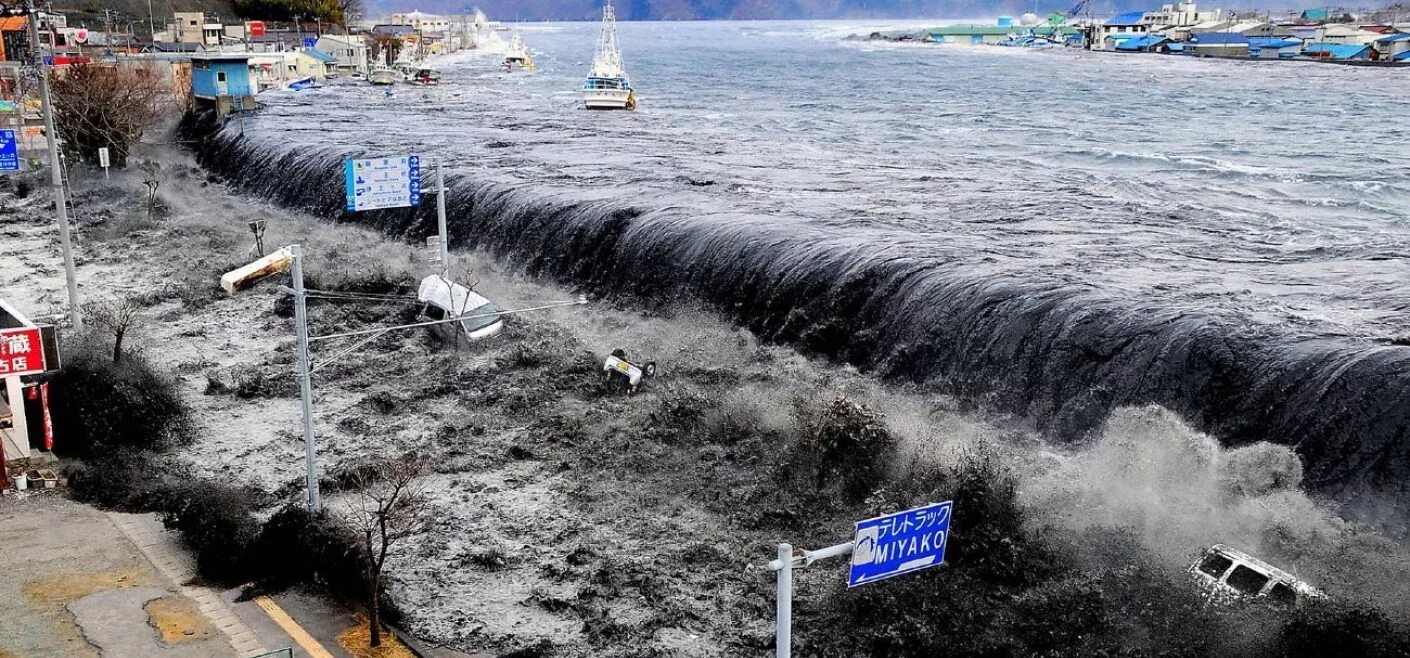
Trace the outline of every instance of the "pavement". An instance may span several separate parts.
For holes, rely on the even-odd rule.
[[[222,657],[251,658],[268,654],[298,658],[349,658],[414,656],[409,652],[351,652],[342,645],[355,646],[359,623],[357,616],[315,596],[297,591],[237,602],[238,589],[223,590],[206,587],[195,579],[194,562],[175,536],[164,529],[155,515],[104,512],[69,500],[55,490],[0,497],[0,574],[0,621],[0,658],[193,658]]]

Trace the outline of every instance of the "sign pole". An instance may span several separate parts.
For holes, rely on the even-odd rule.
[[[63,182],[58,144],[49,85],[49,71],[40,48],[38,24],[40,11],[29,3],[28,23],[33,52],[39,71],[42,111],[50,160],[51,176],[66,277],[69,300],[71,321],[76,332],[83,332],[83,322],[81,304],[76,277],[75,264],[71,242],[67,204]]]
[[[303,429],[306,452],[306,468],[307,501],[309,512],[316,514],[320,511],[319,490],[315,464],[316,451],[312,412],[311,369],[308,348],[309,341],[301,245],[290,245],[289,249],[293,256],[292,275],[294,294],[297,356],[296,366],[300,387],[303,421]]]
[[[446,205],[447,190],[444,182],[441,159],[438,157],[436,167],[436,181],[438,201],[437,206],[438,231],[439,239],[438,248],[441,268],[444,272],[449,269],[447,230]]]
[[[777,545],[779,566],[777,580],[776,658],[791,658],[791,607],[792,585],[792,548],[790,544],[782,543]]]

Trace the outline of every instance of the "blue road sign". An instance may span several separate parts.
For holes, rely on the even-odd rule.
[[[350,212],[378,209],[420,205],[422,196],[420,169],[420,157],[416,155],[344,161],[345,175],[346,210]]]
[[[315,49],[317,41],[317,37],[309,36],[303,38],[303,47],[307,49]]]
[[[15,130],[0,130],[0,171],[19,171],[21,167],[18,151],[17,135]]]
[[[947,501],[857,522],[848,586],[850,587],[909,573],[943,563],[953,502]]]

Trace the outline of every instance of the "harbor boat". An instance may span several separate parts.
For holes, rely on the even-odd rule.
[[[422,68],[416,70],[408,77],[407,81],[411,84],[426,86],[434,86],[439,84],[441,76],[439,72],[433,69]]]
[[[620,49],[617,38],[614,8],[609,0],[603,9],[603,20],[595,57],[583,88],[584,104],[587,109],[635,109],[636,103],[633,89],[623,67]]]
[[[368,74],[368,80],[374,85],[391,85],[404,78],[400,72],[388,67],[378,67],[371,70]]]
[[[516,32],[512,37],[509,45],[505,53],[503,68],[505,72],[512,72],[516,67],[526,71],[535,71],[535,66],[533,60],[521,36]]]

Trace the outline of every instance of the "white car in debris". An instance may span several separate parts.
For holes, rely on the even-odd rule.
[[[1214,544],[1188,569],[1194,578],[1209,591],[1212,599],[1223,602],[1239,599],[1261,599],[1278,605],[1292,605],[1308,599],[1323,597],[1323,593],[1295,576],[1254,557],[1221,544]]]
[[[604,381],[608,386],[618,383],[628,395],[632,394],[645,378],[654,377],[656,373],[656,362],[647,362],[638,366],[627,361],[625,350],[621,348],[613,350],[603,365]]]
[[[418,290],[418,300],[424,304],[422,316],[435,322],[458,317],[462,318],[460,322],[448,322],[431,326],[433,332],[450,341],[471,342],[491,337],[501,332],[504,324],[498,310],[488,299],[461,285],[450,281],[438,275],[432,275],[423,279]]]

